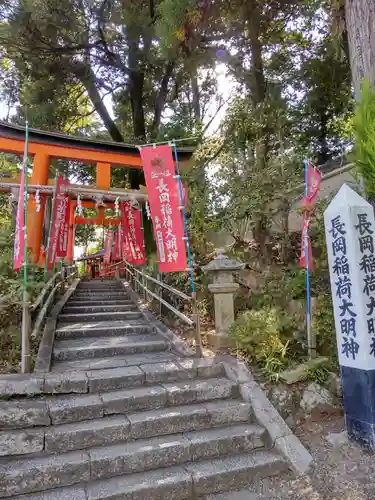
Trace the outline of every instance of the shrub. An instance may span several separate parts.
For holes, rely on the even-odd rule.
[[[322,295],[316,298],[316,306],[314,309],[312,316],[312,331],[316,334],[317,350],[318,354],[328,357],[333,367],[337,368],[338,366],[336,337],[335,333],[334,312],[333,314],[332,300],[330,295]]]
[[[231,336],[238,349],[242,351],[248,359],[260,367],[263,373],[268,379],[277,380],[280,373],[285,367],[289,356],[292,356],[293,332],[294,327],[293,318],[286,315],[282,309],[275,307],[265,307],[259,310],[252,310],[244,312],[235,322],[231,329]]]

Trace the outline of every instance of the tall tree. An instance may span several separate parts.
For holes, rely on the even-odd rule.
[[[345,0],[345,10],[346,26],[349,44],[350,61],[351,65],[353,82],[357,98],[359,98],[362,78],[367,79],[371,85],[375,85],[375,3],[371,0]]]

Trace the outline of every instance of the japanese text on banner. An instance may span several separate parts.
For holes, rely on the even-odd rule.
[[[121,260],[123,255],[123,234],[122,225],[120,224],[116,233],[114,251],[112,256],[113,260]]]
[[[178,181],[175,175],[173,156],[171,147],[167,145],[154,147],[145,147],[141,149],[141,154],[147,188],[155,238],[158,250],[159,270],[164,273],[170,272],[185,271],[187,267],[186,249],[185,244],[183,219],[180,210],[181,203],[179,193]]]
[[[307,178],[307,196],[305,196],[302,202],[302,206],[315,206],[319,194],[321,182],[321,174],[313,165],[309,163],[308,165]]]
[[[114,234],[112,230],[108,230],[106,235],[104,247],[104,263],[107,264],[110,262],[111,258],[112,246],[113,244]]]
[[[128,261],[134,264],[145,264],[146,260],[144,250],[144,243],[141,219],[141,213],[140,209],[132,206],[133,202],[131,201],[122,202],[121,206],[122,212],[124,233],[127,239],[127,244],[129,245],[128,256]]]
[[[57,248],[57,257],[66,257],[67,253],[68,241],[69,223],[70,209],[70,200],[67,195],[64,198],[62,210],[63,213],[60,226],[59,233]]]
[[[58,255],[57,250],[62,229],[65,223],[65,217],[70,217],[67,213],[68,206],[67,197],[62,188],[69,185],[69,181],[60,176],[56,179],[56,190],[53,211],[52,221],[48,254],[48,268],[52,269]]]

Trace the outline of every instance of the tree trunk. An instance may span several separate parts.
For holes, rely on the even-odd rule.
[[[168,89],[169,83],[175,67],[175,61],[169,61],[166,67],[165,73],[162,80],[160,85],[160,89],[156,100],[155,105],[154,117],[150,132],[151,138],[154,138],[157,134],[160,124],[162,115],[166,102],[168,94]]]
[[[352,76],[356,97],[358,99],[360,95],[360,89],[361,81],[364,77],[373,85],[375,85],[375,4],[374,0],[346,0],[345,12],[346,20],[346,26],[348,34],[349,47]]]
[[[132,112],[133,124],[133,131],[135,139],[142,143],[146,138],[145,121],[143,101],[144,73],[137,71],[129,71],[129,80],[128,87],[130,96]]]
[[[143,95],[144,87],[144,75],[142,56],[139,46],[140,42],[138,33],[133,33],[133,31],[129,29],[128,38],[128,45],[129,49],[128,60],[129,69],[128,82],[128,88],[130,97],[132,113],[133,129],[134,138],[140,142],[144,142],[146,138],[146,133],[144,109]]]
[[[96,85],[96,77],[92,69],[87,65],[79,64],[72,64],[71,70],[82,83],[85,88],[94,107],[102,120],[104,125],[114,142],[123,142],[123,137],[109,113],[103,102]]]
[[[251,72],[249,81],[254,112],[254,117],[258,126],[257,137],[255,143],[255,163],[256,169],[260,172],[266,170],[269,145],[268,144],[268,132],[265,124],[264,107],[264,103],[266,99],[266,80],[264,72],[263,55],[263,47],[261,37],[261,11],[258,0],[253,0],[249,2],[245,2],[245,10],[247,21],[249,35],[249,45],[251,56]],[[267,215],[261,214],[255,224],[253,235],[254,239],[258,245],[260,257],[266,264],[270,259],[270,255],[267,248],[267,242],[269,235],[269,221]]]

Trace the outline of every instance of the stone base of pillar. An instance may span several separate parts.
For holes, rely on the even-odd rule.
[[[213,350],[214,351],[218,351],[225,350],[229,348],[233,347],[233,343],[230,337],[226,334],[225,333],[219,334],[214,331],[207,334],[207,341],[209,348]]]

